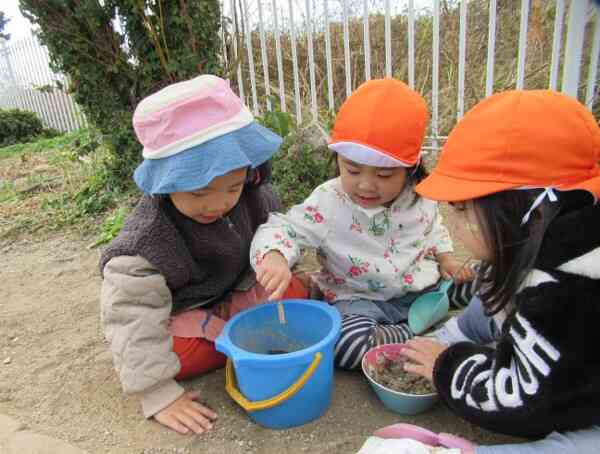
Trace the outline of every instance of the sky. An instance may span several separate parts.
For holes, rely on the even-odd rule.
[[[22,37],[26,36],[30,33],[31,25],[21,14],[18,5],[18,0],[3,0],[1,4],[0,9],[6,14],[4,15],[12,20],[5,26],[5,31],[11,35],[11,40],[15,39],[16,40]]]

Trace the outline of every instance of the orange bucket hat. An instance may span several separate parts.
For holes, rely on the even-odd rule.
[[[545,188],[547,192],[556,189],[562,191],[580,189],[589,191],[597,199],[600,195],[600,128],[590,111],[573,98],[551,90],[533,90],[529,91],[510,91],[497,94],[482,101],[469,111],[453,130],[442,150],[439,162],[429,177],[416,186],[415,190],[424,197],[442,201],[464,201],[503,191],[514,189]]]
[[[329,143],[329,148],[347,158],[360,164],[381,167],[411,167],[419,162],[422,143],[425,135],[429,115],[426,103],[422,96],[402,82],[394,79],[379,79],[366,82],[356,89],[342,105],[336,118]]]

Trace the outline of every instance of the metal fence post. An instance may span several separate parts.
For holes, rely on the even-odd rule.
[[[580,75],[585,28],[587,13],[590,5],[588,0],[571,0],[569,8],[568,24],[563,72],[562,87],[562,92],[571,96],[577,98]]]

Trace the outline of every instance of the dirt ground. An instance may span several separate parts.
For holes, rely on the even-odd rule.
[[[187,389],[200,391],[205,402],[220,414],[218,423],[210,434],[199,436],[181,436],[141,417],[136,397],[123,397],[101,330],[99,318],[99,296],[100,278],[97,267],[99,250],[87,250],[90,238],[56,235],[48,239],[24,240],[0,247],[0,412],[18,420],[31,430],[67,441],[91,453],[180,453],[256,453],[265,454],[310,452],[327,454],[356,452],[367,436],[379,427],[399,422],[413,422],[437,431],[453,432],[479,442],[501,442],[507,439],[476,428],[458,419],[439,403],[432,411],[416,417],[404,417],[385,410],[360,373],[336,372],[332,406],[322,418],[302,427],[281,431],[268,430],[253,424],[225,393],[223,370],[183,383]]]

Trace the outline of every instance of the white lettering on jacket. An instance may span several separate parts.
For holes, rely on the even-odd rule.
[[[531,396],[536,394],[540,388],[538,375],[546,377],[551,373],[551,363],[556,363],[560,358],[560,352],[531,326],[530,322],[517,313],[514,322],[514,326],[510,328],[509,333],[514,342],[514,355],[510,361],[510,366],[500,368],[493,375],[494,365],[484,369],[480,367],[488,360],[484,354],[476,354],[465,359],[458,367],[453,376],[451,384],[451,398],[458,400],[464,400],[468,406],[485,411],[497,411],[499,406],[507,408],[516,408],[523,405],[523,394]],[[487,393],[487,397],[483,398],[480,393],[475,399],[472,390],[482,383]],[[460,376],[464,377],[460,384],[458,380]],[[517,330],[517,323],[521,329]],[[546,358],[541,356],[541,351]]]

